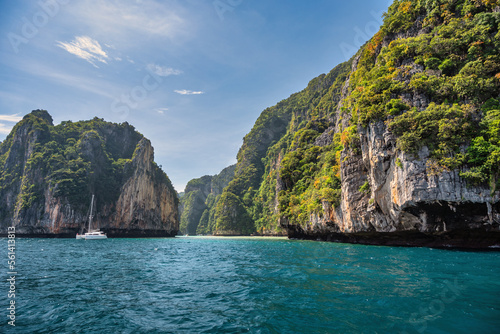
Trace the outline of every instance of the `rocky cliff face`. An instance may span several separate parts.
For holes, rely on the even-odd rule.
[[[285,190],[286,184],[280,176],[281,161],[286,152],[292,147],[299,145],[302,139],[309,140],[311,132],[315,134],[319,130],[325,131],[329,117],[333,111],[333,107],[339,100],[339,92],[350,68],[350,62],[338,66],[328,74],[324,74],[312,80],[306,89],[293,95],[274,106],[263,111],[249,134],[245,136],[243,145],[238,152],[238,162],[236,166],[235,177],[224,190],[222,197],[217,206],[215,219],[216,233],[222,235],[258,233],[264,235],[286,235],[287,231],[279,222],[283,218],[278,199],[280,192]],[[310,122],[312,117],[319,121]]]
[[[182,198],[180,207],[181,221],[180,229],[181,233],[192,235],[201,234],[212,234],[214,227],[214,220],[215,208],[224,189],[234,177],[235,164],[226,168],[216,175],[212,176],[207,175],[200,178],[191,180],[187,185]]]
[[[362,155],[347,159],[343,164],[342,206],[343,210],[338,210],[343,220],[338,230],[345,232],[375,231],[380,232],[410,231],[429,232],[444,232],[456,229],[472,229],[495,226],[499,221],[498,211],[499,205],[498,192],[491,193],[491,189],[486,185],[471,186],[464,178],[460,177],[458,170],[444,171],[433,175],[428,166],[430,156],[428,147],[423,147],[415,157],[395,150],[396,142],[394,137],[382,122],[373,123],[363,132]],[[357,191],[368,180],[371,189],[369,193],[364,194]]]
[[[232,220],[246,221],[250,216],[257,231],[284,228],[291,237],[375,244],[483,248],[500,246],[500,203],[499,186],[500,164],[498,159],[500,139],[500,57],[498,2],[462,0],[444,3],[432,3],[418,0],[404,1],[397,0],[389,9],[381,29],[350,61],[311,81],[307,89],[263,112],[261,119],[280,118],[287,130],[278,133],[268,142],[251,140],[265,136],[268,125],[260,119],[247,137],[238,157],[236,178],[224,191],[233,195],[218,204],[228,212],[241,215]]]
[[[120,195],[116,203],[116,208],[110,207],[110,210],[116,212],[111,214],[112,222],[108,225],[110,230],[115,231],[119,234],[122,230],[129,231],[133,231],[133,233],[125,232],[125,234],[154,235],[176,236],[179,224],[178,203],[177,197],[166,175],[154,163],[154,155],[153,148],[148,140],[143,138],[138,144],[129,168],[133,171],[131,176],[121,188]]]
[[[96,118],[91,121],[73,123],[66,122],[54,127],[51,116],[45,111],[37,110],[26,116],[0,145],[0,154],[2,167],[0,197],[2,208],[0,215],[0,233],[6,233],[8,226],[16,226],[17,235],[72,237],[87,230],[90,201],[92,193],[96,195],[96,211],[92,228],[99,228],[112,237],[175,236],[179,224],[177,196],[168,178],[154,162],[154,153],[150,142],[127,124],[112,124]]]
[[[394,117],[390,116],[384,121],[375,119],[362,126],[357,126],[357,145],[342,151],[340,168],[341,178],[341,204],[335,208],[323,201],[323,214],[312,215],[309,224],[299,225],[286,223],[292,236],[374,244],[477,248],[495,247],[500,244],[499,223],[500,196],[494,181],[499,169],[497,165],[492,172],[492,182],[472,182],[463,175],[471,166],[465,163],[454,169],[438,160],[435,148],[431,148],[427,145],[417,145],[412,153],[406,152],[398,144],[398,136],[391,132],[390,125]],[[420,75],[440,78],[443,85],[449,77],[457,78],[466,71],[456,69],[445,74],[446,67],[441,65],[436,70],[414,62],[418,56],[414,53],[413,57],[403,57],[392,65],[398,69],[392,80],[407,89],[399,89],[399,94],[392,94],[392,98],[400,98],[406,105],[405,110],[413,108],[419,112],[431,109],[430,104],[440,100],[436,93],[417,89],[409,89]],[[429,42],[439,34],[423,24],[425,11],[421,9],[417,18],[410,29],[396,33],[388,33],[378,42],[374,41],[381,36],[375,36],[366,46],[372,49],[375,66],[384,60],[382,55],[397,44],[402,45],[409,44],[425,36]],[[488,98],[498,98],[498,82],[490,78],[497,91],[492,90],[481,99],[464,93],[458,104],[471,106],[476,117],[474,127],[481,128],[479,119],[486,115],[478,110]],[[343,102],[351,100],[356,90],[364,89],[365,83],[347,81],[336,113],[342,114]],[[340,133],[354,123],[353,118],[358,116],[351,109],[350,113],[335,122],[336,133]],[[471,155],[467,138],[461,137],[458,150],[448,153],[448,158]],[[365,48],[359,52],[353,63],[351,78],[365,69],[361,59],[367,53]],[[500,70],[500,65],[497,59],[490,75]],[[450,49],[446,59],[461,51]],[[477,6],[477,12],[488,12],[488,8]],[[463,20],[453,7],[457,22]],[[474,13],[496,18],[496,14]],[[445,27],[450,21],[446,21],[440,23]],[[398,8],[398,1],[391,7]],[[455,99],[461,93],[455,92]],[[417,0],[410,4],[416,6]]]

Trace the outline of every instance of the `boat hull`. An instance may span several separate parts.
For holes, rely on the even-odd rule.
[[[84,240],[94,240],[107,239],[107,236],[105,235],[88,235],[87,237],[87,234],[84,238],[86,239]]]
[[[107,235],[104,233],[100,231],[91,231],[93,232],[82,234],[84,235],[77,234],[76,237],[77,240],[96,240],[107,239]]]

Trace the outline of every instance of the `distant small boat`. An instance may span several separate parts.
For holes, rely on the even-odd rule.
[[[77,233],[76,238],[78,240],[92,240],[107,239],[107,235],[98,229],[97,230],[93,230],[92,231],[91,226],[93,215],[93,211],[94,195],[92,195],[91,205],[89,219],[89,229],[88,227],[89,232],[85,233],[86,234],[81,235]]]

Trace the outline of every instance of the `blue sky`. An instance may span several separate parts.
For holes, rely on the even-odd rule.
[[[112,122],[128,122],[153,142],[155,159],[170,177],[177,191],[183,191],[189,179],[218,173],[225,167],[236,162],[236,155],[245,134],[249,132],[262,110],[305,88],[310,80],[349,58],[379,28],[382,14],[390,4],[388,0],[352,1],[322,0],[309,1],[281,0],[107,0],[66,0],[14,1],[0,0],[0,140],[4,139],[17,120],[34,109],[47,109],[57,124],[65,120],[79,121],[99,117]]]

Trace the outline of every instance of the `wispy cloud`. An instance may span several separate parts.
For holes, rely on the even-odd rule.
[[[157,113],[162,115],[165,114],[166,111],[168,111],[168,108],[160,108],[156,109]]]
[[[87,36],[77,36],[73,41],[69,42],[62,42],[58,41],[57,45],[68,52],[74,55],[87,61],[96,67],[95,60],[103,63],[107,63],[106,60],[108,57],[107,53],[103,50],[99,42]]]
[[[205,93],[203,91],[199,91],[183,90],[174,90],[174,92],[183,95],[200,95]]]
[[[4,124],[0,123],[0,134],[7,135],[11,132],[12,128],[12,126],[7,126]]]
[[[0,121],[13,122],[17,123],[18,122],[23,118],[21,116],[17,116],[17,114],[13,114],[15,115],[0,115]],[[13,127],[14,126],[9,126],[5,124],[1,123],[0,124],[0,134],[8,135],[11,131]]]
[[[188,24],[185,20],[186,12],[181,5],[176,4],[176,1],[169,1],[167,6],[163,2],[151,0],[147,0],[139,2],[135,0],[108,1],[96,0],[90,0],[83,2],[75,2],[72,6],[68,6],[67,10],[72,20],[84,24],[88,30],[93,32],[95,36],[108,36],[113,42],[109,44],[119,49],[123,48],[124,44],[137,47],[137,39],[140,36],[158,36],[162,38],[172,38],[178,36],[186,36],[191,28],[192,23]]]
[[[119,84],[100,79],[89,77],[67,72],[62,69],[33,62],[19,67],[19,70],[44,79],[45,80],[49,80],[66,87],[71,87],[82,92],[88,92],[110,99],[114,99],[116,95],[115,94],[120,90]]]
[[[0,113],[0,121],[15,122],[19,122],[23,117],[16,114],[10,115],[1,115]]]
[[[174,69],[169,67],[166,67],[155,64],[148,64],[147,67],[149,70],[153,72],[159,76],[166,77],[173,75],[179,75],[183,73],[181,70]]]

